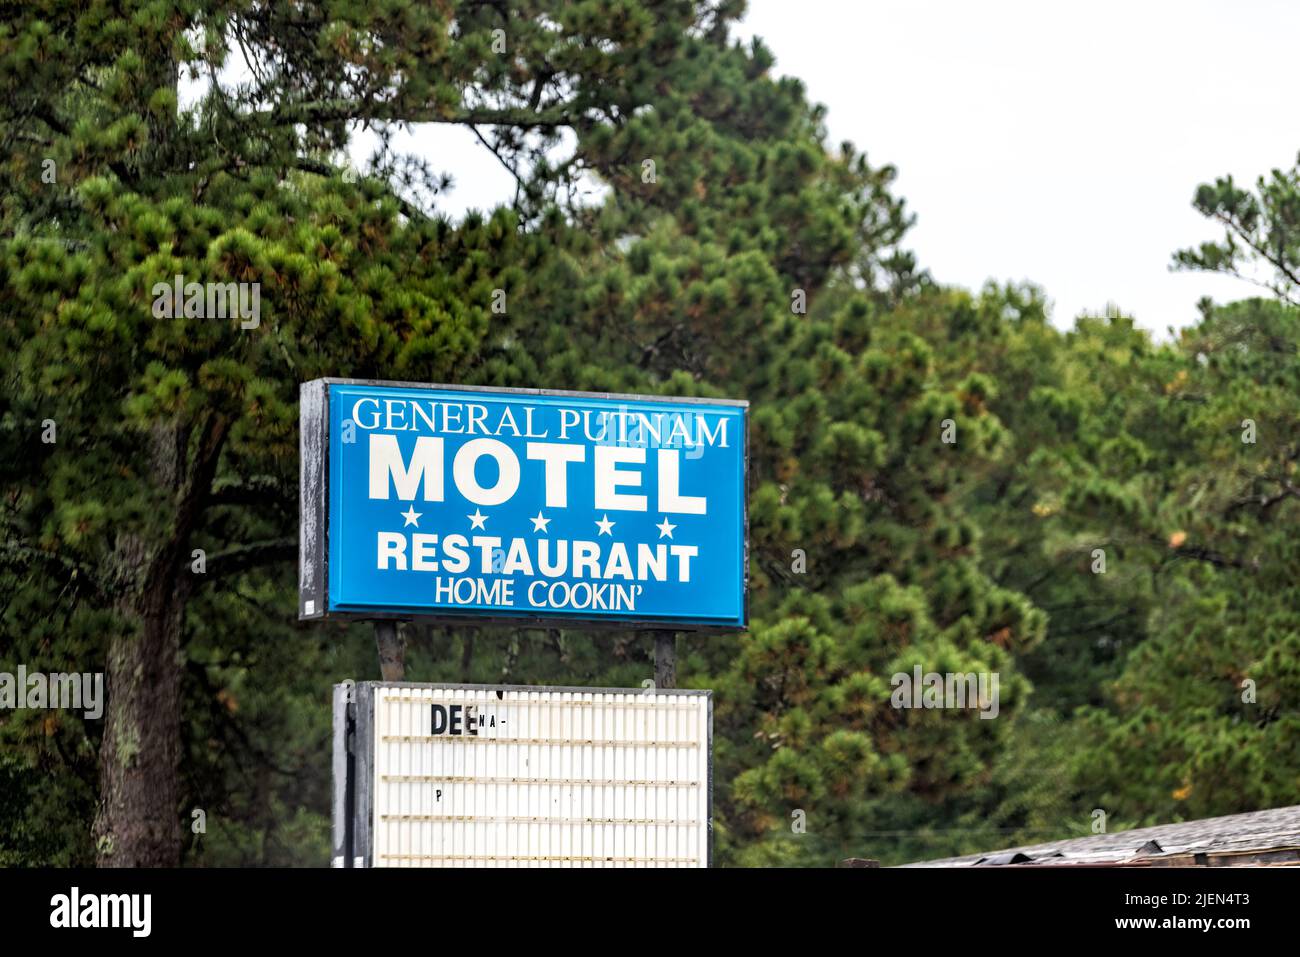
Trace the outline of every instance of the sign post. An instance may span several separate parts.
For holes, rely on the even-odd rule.
[[[671,689],[676,687],[676,632],[663,630],[652,632],[654,639],[655,673],[655,687],[665,689]]]
[[[374,624],[382,678],[387,681],[401,681],[404,677],[404,649],[399,638],[397,621],[389,619],[379,619]]]
[[[747,402],[321,379],[301,386],[300,619],[373,619],[384,681],[339,685],[334,700],[333,862],[338,866],[708,866],[711,851],[712,743],[711,691],[676,691],[676,633],[742,630],[748,626]],[[624,689],[405,684],[399,621],[417,619],[469,625],[614,628],[649,633],[655,648],[655,688]]]

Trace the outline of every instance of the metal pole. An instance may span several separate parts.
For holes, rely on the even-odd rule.
[[[659,689],[671,689],[676,688],[676,633],[672,631],[656,631],[652,633],[654,637],[655,673],[655,686]]]

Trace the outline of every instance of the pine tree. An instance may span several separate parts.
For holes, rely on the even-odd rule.
[[[6,575],[15,588],[37,590],[7,625],[30,649],[41,646],[33,612],[54,617],[84,639],[72,660],[106,661],[111,698],[100,743],[95,856],[106,865],[164,865],[178,862],[183,644],[189,602],[206,583],[273,561],[283,569],[296,550],[292,518],[297,383],[325,374],[445,380],[473,361],[488,335],[491,292],[517,290],[547,243],[519,234],[519,217],[505,210],[454,226],[423,211],[420,200],[440,184],[435,173],[391,149],[392,132],[410,121],[492,126],[515,152],[541,149],[561,131],[614,122],[637,109],[688,29],[710,29],[724,14],[701,5],[527,4],[506,15],[493,6],[138,2],[111,10],[66,4],[10,10],[0,47],[6,168],[0,262],[6,296],[0,331],[10,373],[4,385]],[[197,315],[162,297],[175,276],[184,284],[231,283],[259,298],[257,315]],[[365,177],[349,176],[340,154],[359,126],[379,131],[381,144]],[[41,444],[41,422],[56,422],[58,442]]]

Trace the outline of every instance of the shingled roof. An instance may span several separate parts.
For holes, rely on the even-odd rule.
[[[1129,830],[904,865],[910,867],[1011,866],[1180,866],[1184,865],[1235,866],[1256,864],[1300,866],[1300,805]]]

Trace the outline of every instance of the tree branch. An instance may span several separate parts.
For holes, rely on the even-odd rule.
[[[297,557],[299,544],[297,538],[281,538],[235,547],[208,557],[209,573],[206,577],[213,580],[225,578],[256,568],[291,560]]]

